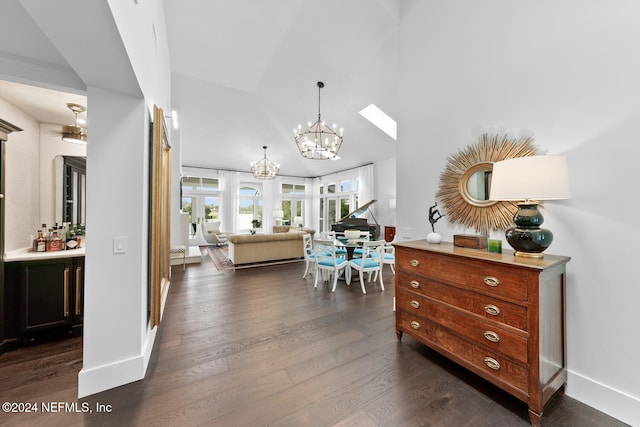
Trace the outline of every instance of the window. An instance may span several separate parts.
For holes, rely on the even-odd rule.
[[[338,200],[340,200],[340,214],[338,219],[340,219],[346,216],[351,212],[349,200],[351,199],[348,197],[342,197]]]
[[[204,197],[205,219],[206,222],[209,222],[220,219],[220,201],[219,197]]]
[[[181,208],[183,212],[189,213],[191,223],[204,222],[209,222],[220,219],[221,208],[220,203],[219,179],[215,178],[197,177],[182,177],[182,191]]]
[[[182,208],[182,212],[188,213],[189,217],[189,222],[193,224],[196,222],[194,218],[193,211],[193,206],[195,201],[194,197],[188,197],[183,196],[181,202]],[[194,236],[195,231],[193,227],[189,227],[189,234],[190,238]]]
[[[327,226],[329,227],[333,224],[337,222],[336,215],[336,199],[329,199],[328,202],[328,216],[327,214],[328,221]]]
[[[200,178],[196,177],[183,177],[182,180],[182,187],[183,191],[187,191],[194,190],[198,189],[200,181]]]
[[[262,194],[260,189],[250,184],[241,184],[239,194],[238,229],[244,231],[250,230],[256,228],[260,228],[262,223]],[[254,227],[253,222],[255,220],[260,223]]]
[[[304,201],[306,189],[305,184],[283,183],[282,186],[282,209],[284,213],[283,220],[283,225],[292,225],[294,216],[300,216],[304,217]]]
[[[215,192],[219,191],[218,179],[204,178],[202,178],[201,186],[200,188],[204,191],[215,191]]]
[[[337,183],[333,182],[321,185],[319,193],[320,200],[319,225],[320,231],[331,231],[331,226],[347,215],[358,207],[358,198],[357,194],[358,188],[358,184],[357,175],[348,179],[342,178]]]

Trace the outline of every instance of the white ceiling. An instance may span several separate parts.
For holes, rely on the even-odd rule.
[[[0,80],[0,98],[1,98],[23,111],[41,123],[47,123],[65,125],[74,124],[75,116],[73,112],[65,106],[68,102],[82,105],[86,107],[87,103],[87,98],[83,95],[78,95],[65,92],[12,82]],[[87,116],[86,112],[78,114],[78,118],[86,122]]]
[[[249,171],[249,162],[263,157],[262,145],[268,145],[268,158],[281,163],[281,174],[295,176],[319,176],[394,157],[397,143],[358,114],[359,110],[373,102],[397,120],[395,68],[397,64],[397,41],[401,2],[396,0],[214,0],[163,0],[172,69],[172,105],[179,111],[182,165]],[[45,123],[71,124],[73,116],[66,106],[66,102],[87,103],[81,95],[63,93],[48,89],[38,90],[0,81],[0,96]],[[344,128],[344,141],[338,161],[307,160],[300,156],[294,143],[292,128],[317,119],[318,97],[317,80],[326,83],[322,93],[322,119]],[[59,69],[65,61],[53,52],[49,42],[17,2],[10,1],[6,8],[13,18],[8,28],[0,29],[0,41],[8,34],[29,42],[16,45],[0,42],[0,51],[19,57],[34,57]],[[90,143],[90,110],[88,129]]]

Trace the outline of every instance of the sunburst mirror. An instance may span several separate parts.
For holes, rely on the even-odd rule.
[[[511,226],[517,207],[516,203],[504,201],[489,201],[489,192],[493,163],[502,160],[519,157],[530,156],[538,153],[531,137],[523,137],[515,138],[505,134],[482,134],[477,142],[462,149],[447,158],[448,162],[440,177],[440,184],[437,197],[448,221],[452,223],[457,223],[473,229],[480,234],[488,235],[490,230],[504,230]]]

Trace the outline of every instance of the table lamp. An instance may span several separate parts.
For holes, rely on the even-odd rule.
[[[506,230],[505,235],[507,242],[514,248],[516,256],[535,258],[543,258],[542,252],[547,249],[554,239],[551,231],[539,227],[545,221],[537,208],[541,201],[568,199],[570,194],[567,163],[565,157],[560,155],[539,155],[508,159],[494,163],[491,177],[490,200],[503,201],[517,201],[518,209],[514,216],[515,227]]]
[[[281,226],[282,224],[282,220],[284,216],[284,211],[280,209],[274,209],[272,213],[272,215],[275,221],[275,225],[277,226]]]
[[[294,224],[300,228],[302,228],[303,224],[303,217],[301,216],[295,216],[293,222]]]

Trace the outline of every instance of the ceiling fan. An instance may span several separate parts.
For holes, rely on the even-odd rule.
[[[86,128],[79,126],[78,121],[78,114],[86,111],[86,107],[78,104],[72,103],[66,103],[67,107],[75,114],[75,122],[71,125],[67,125],[63,126],[62,135],[62,140],[67,142],[79,144],[87,144],[87,132]]]

